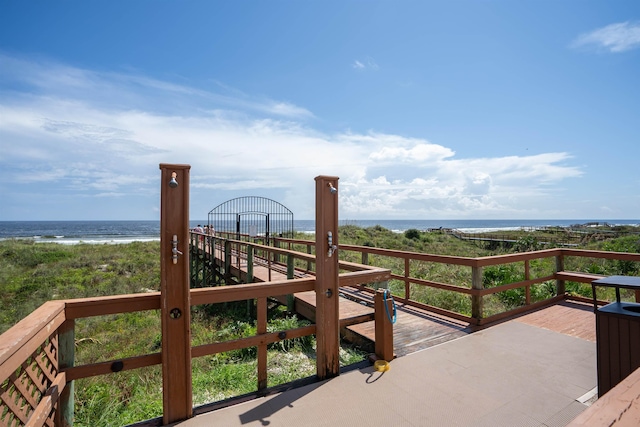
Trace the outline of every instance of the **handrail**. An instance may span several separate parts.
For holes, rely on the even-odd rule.
[[[286,281],[209,288],[190,289],[192,306],[206,304],[220,303],[275,296],[290,293],[302,292],[312,290],[315,284],[315,279],[299,279]],[[73,319],[110,314],[120,314],[147,310],[160,309],[160,292],[137,295],[139,294],[66,300],[66,309],[70,314],[69,318]],[[64,370],[71,380],[84,378],[111,373],[113,363],[118,362],[118,371],[123,371],[160,364],[162,359],[160,353],[154,353],[72,367]],[[219,352],[203,353],[199,349],[198,357]],[[311,335],[314,331],[305,334]],[[243,347],[253,346],[249,344]]]
[[[640,254],[589,250],[570,248],[556,248],[511,254],[480,257],[475,258],[444,255],[438,255],[345,244],[340,244],[338,254],[348,251],[360,253],[364,264],[368,262],[368,255],[382,256],[403,261],[404,267],[401,272],[392,272],[391,279],[405,283],[405,295],[393,295],[401,302],[432,311],[474,324],[484,324],[547,304],[556,302],[559,296],[581,300],[583,298],[565,295],[564,284],[565,280],[582,283],[588,283],[602,276],[564,270],[564,260],[569,257],[594,258],[640,262]],[[412,284],[469,295],[472,303],[472,315],[454,312],[422,303],[410,298],[410,288]],[[430,262],[471,268],[470,286],[441,282],[410,276],[410,262]],[[525,288],[526,306],[484,317],[482,299],[486,296],[518,288]],[[525,278],[521,281],[504,284],[486,289],[482,282],[482,269],[486,267],[524,262]],[[535,303],[530,302],[530,286],[549,281],[556,281],[556,295],[548,299]],[[556,269],[550,274],[537,277],[530,277],[530,261],[550,257],[556,258]],[[314,246],[314,241],[297,239],[274,238],[275,245],[303,245]],[[372,289],[360,287],[364,291],[373,293]],[[342,268],[345,261],[339,261]],[[640,294],[636,298],[640,301]]]

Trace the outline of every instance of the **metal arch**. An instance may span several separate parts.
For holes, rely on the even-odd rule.
[[[244,196],[229,200],[213,208],[208,215],[208,226],[217,232],[235,233],[237,239],[254,238],[263,238],[267,244],[272,236],[287,237],[293,237],[294,230],[293,221],[293,212],[285,206],[274,200],[258,196]]]

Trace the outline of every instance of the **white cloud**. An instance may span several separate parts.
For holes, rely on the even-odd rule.
[[[371,58],[369,57],[364,58],[366,59],[360,60],[355,60],[352,64],[352,68],[359,70],[378,70],[379,68],[378,64]]]
[[[615,53],[626,51],[640,47],[640,22],[628,22],[611,24],[588,33],[583,34],[578,37],[572,42],[571,47],[577,47],[592,46],[606,50]]]
[[[52,69],[49,81],[67,85],[69,92],[41,81],[35,90],[17,93],[4,90],[0,102],[0,138],[3,142],[0,165],[4,172],[4,215],[26,210],[25,195],[46,193],[50,209],[71,209],[77,216],[95,209],[112,209],[121,218],[140,204],[139,211],[157,215],[158,163],[185,163],[191,165],[192,215],[202,219],[212,207],[231,198],[243,195],[260,195],[273,198],[288,206],[301,219],[314,217],[313,177],[320,175],[340,176],[340,209],[343,218],[448,218],[500,216],[515,217],[518,212],[538,203],[562,180],[580,176],[581,170],[568,164],[572,157],[566,153],[544,153],[531,156],[470,159],[457,158],[454,149],[422,139],[377,132],[326,134],[303,123],[307,110],[284,101],[253,101],[242,93],[239,99],[223,98],[195,89],[188,93],[198,96],[182,97],[183,87],[142,77],[96,73],[60,66]],[[28,83],[41,65],[23,61],[20,67],[26,78],[4,71],[1,79]],[[42,214],[45,210],[34,197],[32,209]],[[132,100],[132,105],[118,102],[107,92],[117,93],[119,99]],[[181,108],[170,111],[160,107],[178,102]]]
[[[413,141],[409,140],[413,145],[409,147],[404,147],[395,145],[382,147],[381,149],[370,154],[370,159],[376,161],[390,162],[417,163],[435,162],[443,160],[454,155],[454,153],[451,149],[435,144]]]

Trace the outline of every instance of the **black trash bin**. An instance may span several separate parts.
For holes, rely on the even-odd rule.
[[[632,372],[640,367],[640,303],[621,302],[620,297],[620,289],[632,289],[640,292],[640,277],[630,276],[610,276],[592,282],[594,306],[596,317],[597,361],[598,397],[602,396],[624,379]],[[616,301],[598,308],[597,304],[596,287],[614,287],[616,291]]]

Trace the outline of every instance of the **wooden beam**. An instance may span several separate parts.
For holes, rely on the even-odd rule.
[[[66,319],[74,319],[105,315],[125,313],[149,310],[156,310],[160,309],[160,292],[149,292],[151,293],[108,296],[95,297],[67,300],[63,301],[66,305],[65,312]]]
[[[257,346],[257,358],[258,380],[258,390],[262,390],[267,388],[267,344],[261,344]],[[267,334],[267,297],[262,297],[257,299],[257,335]]]
[[[162,353],[147,354],[149,355],[136,356],[120,359],[66,368],[62,371],[66,373],[68,381],[102,375],[112,374],[112,373],[142,368],[157,365],[162,363]]]
[[[191,335],[190,324],[189,259],[189,179],[190,165],[181,165],[161,164],[161,210],[160,214],[161,288],[162,359],[163,385],[163,425],[190,418],[193,414],[192,405]]]
[[[58,364],[58,368],[60,372],[67,368],[75,366],[75,322],[72,318],[62,324],[58,331],[58,347],[59,351]],[[67,379],[67,383],[61,392],[56,415],[56,426],[65,427],[73,426],[74,414],[74,381]]]
[[[390,292],[385,300],[385,289],[378,289],[374,297],[375,319],[375,354],[378,359],[390,361],[394,358],[393,335],[393,325],[389,317],[393,315],[392,298],[391,300]]]
[[[235,340],[205,344],[193,347],[192,352],[192,357],[198,357],[241,349],[255,346],[266,345],[288,339],[292,339],[310,335],[316,333],[316,325],[310,325],[298,328],[282,331],[267,333],[244,338],[240,338]]]
[[[323,379],[339,375],[340,366],[339,359],[339,305],[338,282],[338,256],[337,251],[338,243],[338,177],[319,176],[315,178],[316,184],[316,237],[315,247],[316,259],[316,302],[317,354],[316,365],[318,378]]]
[[[476,294],[472,294],[471,298],[472,300],[472,318],[476,319],[477,321],[481,321],[483,314],[483,296]],[[482,267],[472,267],[472,289],[477,290],[483,290],[483,271]]]
[[[250,284],[242,284],[231,286],[224,286],[208,288],[191,289],[191,301],[192,305],[197,305],[226,302],[247,300],[262,297],[271,297],[313,290],[315,283],[315,279],[311,278],[306,278],[302,279],[284,280],[264,283]]]

